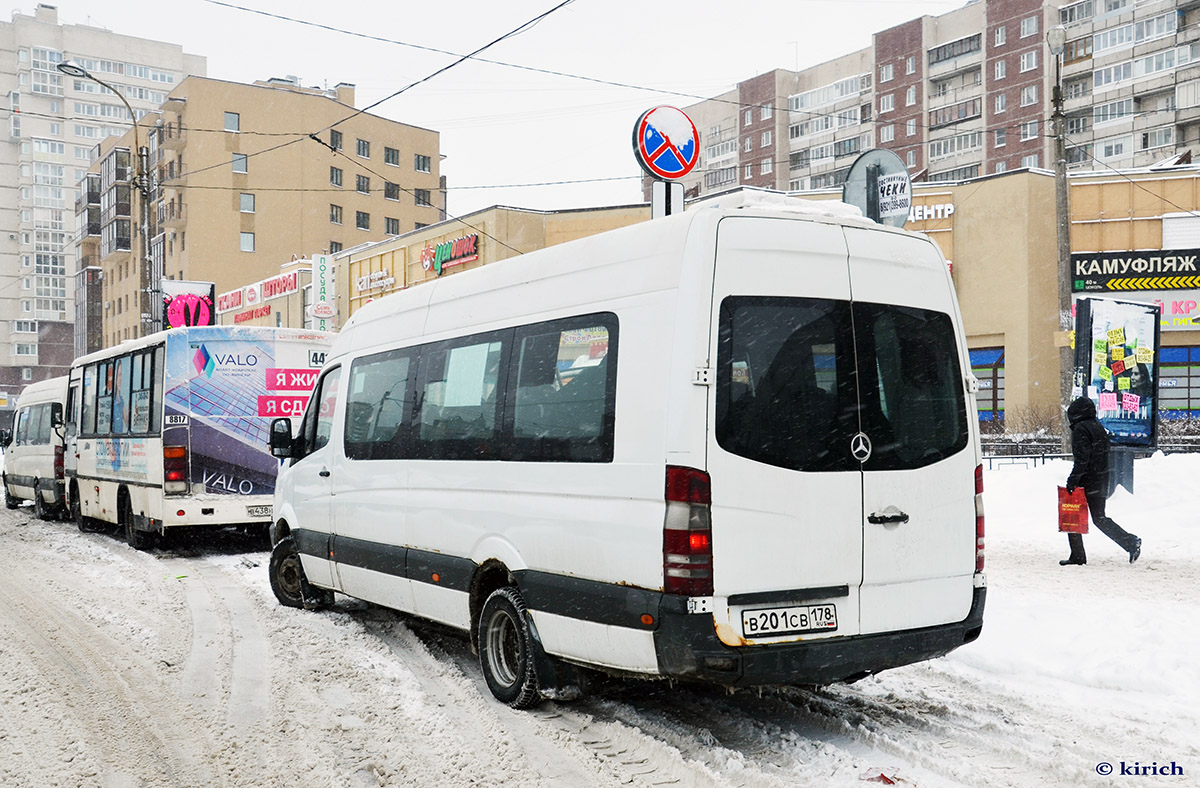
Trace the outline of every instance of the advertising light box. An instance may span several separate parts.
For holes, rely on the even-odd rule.
[[[1098,417],[1115,445],[1154,447],[1157,442],[1157,388],[1161,306],[1157,304],[1082,297],[1077,303],[1075,339],[1075,396],[1086,395],[1096,404]]]

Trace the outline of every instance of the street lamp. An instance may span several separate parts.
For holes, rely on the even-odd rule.
[[[1066,121],[1063,105],[1061,66],[1067,38],[1066,28],[1062,25],[1055,25],[1046,32],[1046,42],[1055,61],[1055,81],[1052,94],[1053,112],[1051,117],[1055,137],[1054,162],[1056,209],[1058,291],[1059,298],[1060,331],[1067,332],[1073,325],[1071,306],[1071,285],[1072,279],[1069,228],[1070,223],[1065,135]],[[1061,413],[1060,420],[1063,449],[1068,450],[1068,432],[1064,406],[1070,401],[1073,383],[1074,356],[1070,343],[1064,342],[1060,350],[1060,395]]]
[[[142,275],[139,302],[141,317],[142,334],[146,335],[153,332],[155,324],[155,304],[151,298],[154,288],[153,266],[149,242],[149,181],[146,162],[140,142],[138,119],[131,105],[119,90],[75,63],[65,61],[57,64],[56,68],[62,73],[74,78],[90,80],[106,88],[119,98],[130,114],[135,144],[135,177],[132,184],[139,195]]]

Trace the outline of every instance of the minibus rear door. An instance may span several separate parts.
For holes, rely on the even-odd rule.
[[[857,423],[849,278],[844,237],[840,225],[757,217],[729,217],[718,225],[713,300],[711,353],[717,362],[709,409],[712,427],[707,462],[712,487],[711,533],[714,595],[729,604],[714,614],[725,642],[765,642],[858,633],[858,591],[862,578],[862,473],[850,450]]]
[[[955,296],[942,257],[928,240],[896,233],[847,227],[860,399],[860,430],[867,448],[860,457],[863,471],[863,556],[860,621],[863,634],[941,624],[965,618],[971,606],[976,545],[974,490],[975,455],[968,423]]]

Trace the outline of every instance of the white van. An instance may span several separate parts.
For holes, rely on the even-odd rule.
[[[281,603],[309,608],[329,604],[335,591],[468,631],[494,696],[516,708],[575,693],[587,668],[624,676],[704,681],[733,686],[844,681],[944,654],[979,637],[984,603],[982,478],[972,379],[952,280],[938,248],[926,237],[881,227],[818,203],[749,195],[741,205],[719,204],[541,250],[406,290],[362,307],[340,332],[295,436],[287,418],[272,423],[272,451],[287,460],[277,479],[270,580]]]
[[[5,504],[8,509],[16,509],[22,500],[33,500],[36,514],[41,519],[60,517],[65,511],[64,484],[64,410],[67,393],[67,377],[63,376],[30,384],[22,392],[17,401],[13,432],[0,431],[0,445],[4,446],[5,463],[3,476]]]

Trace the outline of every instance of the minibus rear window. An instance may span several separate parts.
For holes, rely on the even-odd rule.
[[[887,470],[922,467],[964,449],[967,443],[965,399],[953,325],[948,315],[928,310],[823,299],[764,297],[729,297],[722,303],[719,328],[716,424],[717,444],[729,452],[770,465],[801,471]],[[861,430],[870,438],[873,451],[862,465],[849,452],[852,437]]]

